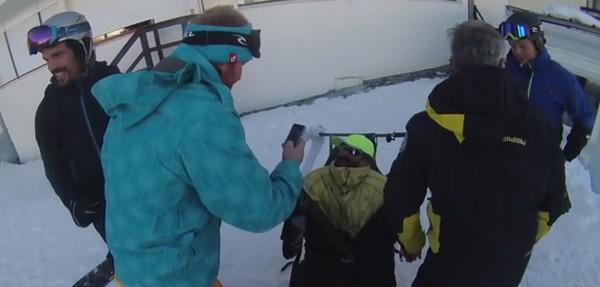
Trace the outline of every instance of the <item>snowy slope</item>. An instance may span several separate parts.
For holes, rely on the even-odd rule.
[[[593,27],[600,28],[600,20],[599,20],[579,9],[579,7],[571,7],[563,5],[555,5],[547,5],[544,10],[544,14],[563,19],[572,21]]]
[[[0,165],[0,259],[0,286],[62,287],[67,286],[101,260],[106,251],[102,243],[91,229],[77,229],[43,176],[43,166],[39,160],[22,166]],[[307,125],[322,124],[333,132],[379,132],[402,131],[410,116],[423,108],[426,96],[439,79],[425,79],[393,86],[380,88],[347,98],[320,99],[309,105],[289,107],[248,115],[243,119],[249,143],[258,158],[267,168],[272,169],[280,158],[280,144],[293,122],[299,122]],[[589,173],[577,162],[567,165],[568,182],[574,207],[570,213],[559,220],[549,235],[536,248],[522,286],[553,286],[557,287],[574,286],[588,287],[600,286],[600,253],[596,248],[600,232],[600,197],[590,191]],[[238,286],[253,287],[286,287],[289,272],[280,273],[279,269],[285,262],[281,255],[281,245],[279,239],[280,227],[264,234],[252,234],[224,225],[222,231],[222,256],[220,278],[226,287]],[[388,169],[399,148],[400,141],[389,143],[380,141],[378,151],[378,163],[385,173]],[[417,269],[418,264],[398,263],[396,273],[400,287],[409,285]],[[324,150],[317,161],[319,165],[323,163],[326,155]]]

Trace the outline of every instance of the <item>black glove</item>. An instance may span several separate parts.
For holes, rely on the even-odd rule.
[[[298,200],[296,208],[292,214],[284,223],[280,238],[282,241],[282,252],[285,259],[290,259],[301,253],[303,245],[304,237],[306,229],[306,220],[307,220],[305,212],[307,207],[310,202],[309,198],[303,191]]]
[[[585,146],[591,133],[591,129],[585,127],[579,124],[575,124],[567,138],[567,142],[563,150],[564,156],[567,161],[571,161],[579,155],[581,151]]]
[[[95,219],[98,213],[101,212],[104,207],[104,203],[101,201],[91,201],[93,202],[71,200],[69,203],[70,212],[74,221],[77,226],[82,227],[86,227],[90,225]]]
[[[285,221],[284,225],[280,239],[283,241],[282,248],[283,257],[287,259],[291,259],[297,255],[301,252],[303,243],[306,220],[305,216],[294,216]]]

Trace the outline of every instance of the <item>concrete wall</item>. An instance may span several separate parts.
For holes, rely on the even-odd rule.
[[[67,10],[73,10],[84,14],[90,22],[95,34],[100,34],[112,31],[144,20],[153,19],[158,22],[199,11],[197,0],[176,0],[171,1],[153,0],[130,0],[126,1],[114,0],[62,0],[32,1],[24,0],[18,11],[8,15],[3,10],[0,22],[7,33],[10,45],[17,68],[17,73],[21,75],[44,63],[40,55],[30,56],[27,51],[25,36],[30,28],[39,24],[39,17],[43,21],[56,13]],[[13,143],[21,160],[25,161],[38,157],[39,153],[34,136],[34,115],[50,76],[48,71],[43,67],[14,82],[0,88],[0,114],[3,118]],[[3,35],[0,35],[0,84],[7,82],[16,76],[10,60]],[[97,47],[98,59],[112,60],[129,37],[124,37]],[[132,62],[141,49],[139,45],[131,50],[123,62],[127,64]]]
[[[587,1],[585,0],[510,0],[508,4],[514,6],[538,12],[543,12],[545,5],[557,5],[555,4],[573,7],[586,7]]]
[[[446,29],[467,19],[467,1],[427,0],[421,1],[391,0],[299,0],[239,7],[241,11],[254,23],[255,27],[262,29],[262,58],[246,65],[243,79],[234,89],[237,107],[242,112],[278,105],[323,93],[333,89],[359,84],[363,80],[404,73],[448,64],[449,53]],[[157,22],[190,13],[190,9],[198,9],[198,2],[194,0],[165,1],[155,0],[131,0],[126,2],[118,0],[92,0],[68,1],[58,3],[66,9],[73,9],[85,14],[91,22],[96,34],[108,32],[130,24],[154,18]],[[50,75],[46,69],[42,68],[0,89],[0,110],[20,158],[25,161],[38,157],[39,153],[34,137],[34,115]],[[128,38],[122,38],[97,48],[98,58],[111,60]],[[171,38],[179,36],[177,29],[163,33]],[[136,53],[132,53],[124,62],[132,61]]]
[[[404,73],[448,64],[449,55],[447,29],[467,19],[467,2],[443,1],[403,1],[365,0],[359,1],[333,0],[329,1],[293,1],[240,7],[241,11],[253,22],[255,27],[262,29],[262,58],[251,62],[245,66],[244,78],[234,89],[237,107],[243,112],[284,103],[323,93],[335,88],[358,84],[363,80]]]
[[[509,1],[507,0],[475,0],[474,2],[483,16],[486,21],[487,22],[497,27],[506,17],[505,8]]]

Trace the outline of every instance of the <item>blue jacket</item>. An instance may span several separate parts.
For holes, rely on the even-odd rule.
[[[109,248],[114,256],[116,273],[127,287],[143,286],[148,287],[210,287],[217,277],[219,265],[221,220],[247,231],[263,232],[276,226],[292,213],[303,182],[298,161],[286,160],[280,162],[271,174],[261,166],[246,143],[243,126],[235,109],[230,90],[222,82],[214,66],[199,51],[182,43],[171,56],[188,64],[176,72],[145,71],[109,77],[94,86],[93,93],[111,118],[101,154],[106,180],[107,219],[106,223]]]
[[[594,111],[585,92],[575,76],[559,64],[552,59],[545,48],[539,52],[537,57],[525,65],[521,66],[511,53],[508,57],[507,69],[521,82],[528,87],[528,95],[531,101],[537,105],[546,114],[552,125],[562,131],[562,116],[565,111],[574,119],[574,125],[580,125],[591,131],[595,118]]]

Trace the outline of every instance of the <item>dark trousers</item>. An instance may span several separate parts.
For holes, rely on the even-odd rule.
[[[523,276],[530,257],[529,256],[518,258],[514,257],[505,261],[496,261],[491,258],[486,260],[485,256],[479,258],[467,256],[448,256],[445,254],[433,254],[430,248],[411,286],[414,287],[518,287]]]
[[[289,287],[395,287],[396,283],[394,274],[393,255],[391,265],[384,261],[358,262],[343,262],[338,258],[317,253],[309,253],[303,261],[293,267]]]
[[[106,239],[105,218],[105,204],[103,204],[103,206],[102,211],[97,213],[96,217],[92,223],[95,229],[105,243],[107,242]],[[112,255],[109,250],[106,257],[111,262],[111,266],[113,263],[113,259]]]

